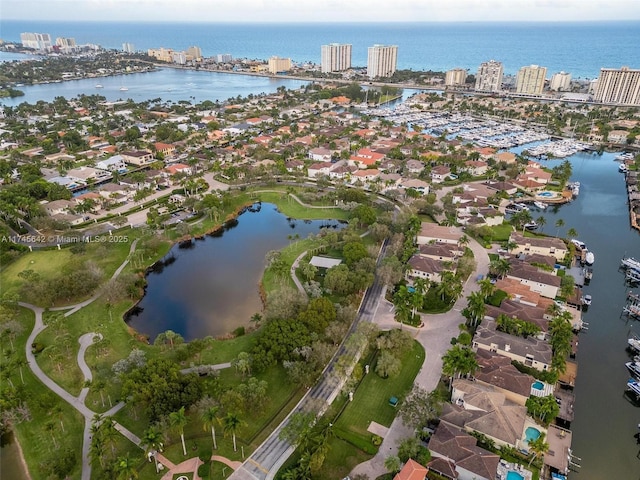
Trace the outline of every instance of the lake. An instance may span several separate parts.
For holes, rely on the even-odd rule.
[[[275,204],[263,203],[248,209],[221,231],[185,245],[176,244],[165,257],[151,268],[147,276],[147,286],[145,295],[127,317],[128,324],[139,332],[148,335],[152,341],[160,333],[170,329],[182,335],[187,341],[208,336],[222,336],[241,326],[248,326],[251,316],[262,311],[262,303],[259,293],[259,284],[266,265],[265,256],[270,250],[280,250],[298,238],[302,239],[317,233],[323,228],[341,228],[340,222],[333,220],[296,220],[288,218],[277,210]]]

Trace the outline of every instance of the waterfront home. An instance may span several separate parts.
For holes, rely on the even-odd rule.
[[[142,166],[147,165],[153,162],[154,158],[153,153],[145,150],[137,150],[133,151],[125,151],[120,154],[127,164],[132,164],[138,166]]]
[[[508,165],[516,162],[517,157],[515,153],[509,152],[500,152],[502,153],[494,154],[493,158],[498,162],[500,163],[500,162],[504,163]]]
[[[447,226],[442,226],[432,223],[422,222],[420,230],[417,235],[416,243],[419,245],[427,244],[431,242],[437,242],[458,245],[460,240],[463,236],[463,234],[457,227]]]
[[[96,162],[96,168],[112,172],[121,172],[126,171],[126,163],[124,159],[121,155],[115,155],[106,159]]]
[[[429,470],[412,459],[409,459],[404,465],[403,467],[394,478],[393,480],[425,480],[427,474]]]
[[[165,177],[172,177],[177,174],[190,175],[192,174],[192,169],[190,166],[180,163],[175,163],[164,168],[162,171]]]
[[[427,257],[424,257],[420,255],[413,255],[408,262],[409,269],[407,272],[407,279],[411,280],[419,278],[439,283],[441,280],[441,275],[443,271],[452,269],[446,267],[444,262]]]
[[[110,172],[100,169],[89,167],[83,166],[81,167],[72,169],[67,171],[66,176],[71,179],[80,184],[85,184],[93,182],[97,182],[105,180],[110,178],[111,176]]]
[[[450,178],[451,172],[450,168],[443,165],[439,165],[432,168],[430,175],[430,177],[433,183],[441,183]]]
[[[543,340],[548,328],[548,323],[553,317],[546,312],[545,308],[529,305],[510,299],[506,299],[501,302],[500,306],[495,306],[488,304],[485,311],[485,316],[493,320],[497,319],[499,315],[506,315],[507,317],[514,318],[534,324],[540,328],[541,332],[538,337]]]
[[[537,254],[554,257],[558,261],[562,261],[566,256],[569,250],[563,241],[554,237],[526,237],[518,232],[512,232],[509,238],[509,243],[516,245],[510,252],[516,254],[524,253],[529,254]]]
[[[481,349],[490,351],[504,356],[524,364],[542,371],[549,369],[551,364],[552,352],[550,345],[545,341],[532,337],[524,338],[498,331],[496,328],[496,322],[490,319],[485,319],[479,326],[473,339],[473,349],[477,350]]]
[[[544,455],[543,460],[544,464],[561,474],[565,475],[569,473],[570,465],[572,458],[571,451],[572,435],[571,431],[552,424],[548,428],[545,440],[549,447],[548,451]]]
[[[552,299],[556,298],[561,286],[561,278],[554,274],[546,272],[524,262],[512,259],[510,262],[510,268],[506,277],[517,280],[522,284],[528,287],[534,292],[538,293],[542,296]]]
[[[532,376],[521,372],[513,366],[509,358],[487,350],[479,349],[476,352],[476,357],[479,367],[473,374],[474,381],[480,384],[491,385],[508,399],[520,405],[525,406],[527,400],[532,393],[532,389],[536,379]]]
[[[174,154],[176,150],[176,148],[174,145],[161,142],[157,142],[153,145],[157,154],[161,154],[166,157]]]
[[[520,448],[527,421],[527,408],[510,400],[502,393],[490,385],[476,383],[463,379],[455,379],[453,383],[451,404],[444,404],[440,420],[446,424],[483,434],[495,442],[498,447],[504,445],[514,448]]]
[[[455,478],[462,480],[484,479],[491,480],[495,479],[500,456],[477,446],[477,439],[456,426],[441,422],[429,441],[429,448],[434,458],[428,465],[429,470],[448,475],[447,478]],[[451,471],[449,465],[443,464],[442,459],[453,464],[453,471]]]
[[[546,188],[546,186],[544,183],[540,183],[531,179],[520,176],[514,180],[513,179],[513,184],[520,189],[530,194],[534,194]]]
[[[511,183],[499,181],[494,181],[490,180],[485,183],[489,188],[498,192],[503,192],[511,196],[516,194],[519,188]]]

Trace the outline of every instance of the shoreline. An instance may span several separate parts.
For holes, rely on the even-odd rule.
[[[19,456],[20,464],[22,467],[26,480],[32,480],[32,478],[29,471],[20,442],[15,432],[13,432],[14,439],[15,441]]]

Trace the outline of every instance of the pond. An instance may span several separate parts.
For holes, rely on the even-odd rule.
[[[277,210],[275,204],[261,203],[248,208],[234,221],[228,222],[223,230],[185,244],[174,245],[168,254],[148,271],[145,296],[125,317],[126,322],[137,331],[148,336],[152,342],[158,334],[170,329],[182,335],[186,341],[207,336],[220,336],[231,332],[238,327],[249,325],[251,316],[262,311],[262,303],[259,293],[259,285],[265,266],[265,255],[272,250],[280,250],[297,239],[307,238],[311,234],[317,234],[324,228],[342,228],[342,224],[335,220],[296,220],[288,218]]]

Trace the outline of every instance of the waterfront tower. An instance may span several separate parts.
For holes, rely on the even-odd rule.
[[[498,92],[502,90],[503,72],[503,63],[493,60],[488,61],[490,62],[484,62],[480,64],[476,77],[475,90],[479,92]]]
[[[376,78],[390,77],[395,73],[397,65],[397,58],[398,46],[392,45],[387,46],[377,44],[368,48],[367,76],[371,79]]]
[[[324,73],[337,72],[347,70],[351,68],[352,48],[352,44],[345,44],[334,43],[321,46],[321,72]]]

